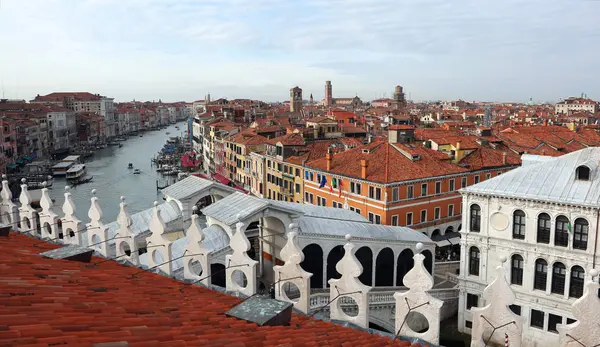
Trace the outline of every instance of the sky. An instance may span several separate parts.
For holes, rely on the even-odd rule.
[[[209,92],[212,98],[249,98],[273,101],[289,99],[289,88],[301,86],[305,100],[312,93],[316,101],[323,99],[325,80],[332,80],[334,97],[360,97],[365,100],[391,96],[396,85],[402,85],[412,100],[446,100],[515,101],[552,101],[585,93],[591,98],[600,99],[600,41],[599,0],[257,0],[0,0],[0,87],[4,97],[27,99],[56,91],[87,91],[113,97],[118,101],[140,100],[187,101],[202,99]]]

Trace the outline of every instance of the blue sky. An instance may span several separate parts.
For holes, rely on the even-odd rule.
[[[210,92],[212,97],[257,98],[270,101],[288,99],[290,87],[297,85],[303,88],[306,99],[311,92],[317,100],[323,97],[325,80],[332,80],[334,97],[350,97],[357,94],[367,100],[391,95],[394,85],[401,84],[414,100],[446,99],[524,101],[531,97],[537,101],[553,100],[586,92],[591,98],[600,99],[600,22],[597,18],[600,8],[599,0],[452,0],[121,0],[0,0],[0,76],[6,98],[29,98],[54,91],[89,91],[114,97],[118,100],[196,100]]]

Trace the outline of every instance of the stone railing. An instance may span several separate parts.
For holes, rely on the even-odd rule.
[[[385,305],[395,304],[394,294],[397,292],[403,292],[407,290],[404,288],[397,288],[401,290],[375,291],[369,292],[369,305],[376,305],[387,304]],[[330,299],[329,292],[316,292],[312,291],[310,299],[310,310],[316,310],[328,304]],[[458,298],[459,294],[458,289],[452,288],[443,288],[439,289],[433,289],[428,292],[434,297],[441,300],[450,300]],[[340,301],[342,305],[355,306],[355,303],[347,297],[340,297]]]
[[[439,262],[435,262],[435,273],[440,275],[444,275],[448,273],[456,274],[458,269],[460,268],[460,261],[443,261]]]
[[[459,276],[455,274],[451,273],[446,273],[445,277],[447,281],[452,283],[454,284],[458,284],[459,282]]]

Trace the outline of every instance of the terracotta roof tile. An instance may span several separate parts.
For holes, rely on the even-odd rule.
[[[54,345],[87,346],[104,343],[115,347],[123,345],[144,347],[157,346],[308,346],[324,345],[339,346],[346,344],[357,346],[388,346],[392,341],[388,338],[293,314],[290,326],[264,327],[225,316],[224,312],[239,303],[241,299],[198,286],[191,286],[163,276],[145,272],[135,278],[130,276],[140,270],[113,262],[104,262],[94,266],[83,263],[43,258],[38,253],[58,247],[49,243],[33,247],[39,240],[14,233],[7,238],[0,238],[0,346],[43,346]],[[411,343],[397,341],[394,346],[409,346]]]

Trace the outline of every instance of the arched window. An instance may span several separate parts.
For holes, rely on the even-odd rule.
[[[586,166],[582,165],[582,166],[577,167],[576,172],[576,176],[578,180],[584,180],[586,181],[590,179],[590,169]]]
[[[545,291],[547,286],[547,279],[548,263],[543,259],[537,259],[535,263],[534,285],[534,289],[541,290]]]
[[[578,298],[583,295],[583,291],[585,276],[585,272],[583,268],[579,266],[573,266],[571,269],[570,283],[569,288],[569,297]]]
[[[516,254],[512,256],[511,261],[511,284],[522,285],[523,281],[523,265],[524,261],[522,256],[518,254]]]
[[[480,253],[480,250],[476,247],[471,247],[469,251],[469,273],[470,275],[479,276]]]
[[[564,294],[566,273],[566,268],[564,264],[558,262],[554,264],[553,268],[551,288],[551,292],[557,294]]]
[[[573,244],[573,248],[576,249],[586,250],[588,241],[589,224],[586,219],[581,218],[575,219],[574,227]]]
[[[550,242],[551,223],[551,219],[549,215],[545,213],[543,213],[538,216],[537,233],[537,243],[549,244]]]
[[[556,222],[555,234],[554,239],[555,246],[559,246],[568,247],[568,232],[570,220],[566,217],[561,215],[557,217]]]
[[[513,239],[525,239],[525,226],[526,228],[525,219],[525,213],[521,210],[516,210],[513,214]]]
[[[478,232],[480,231],[481,219],[481,209],[479,205],[475,204],[472,204],[470,208],[470,231],[474,232]]]

